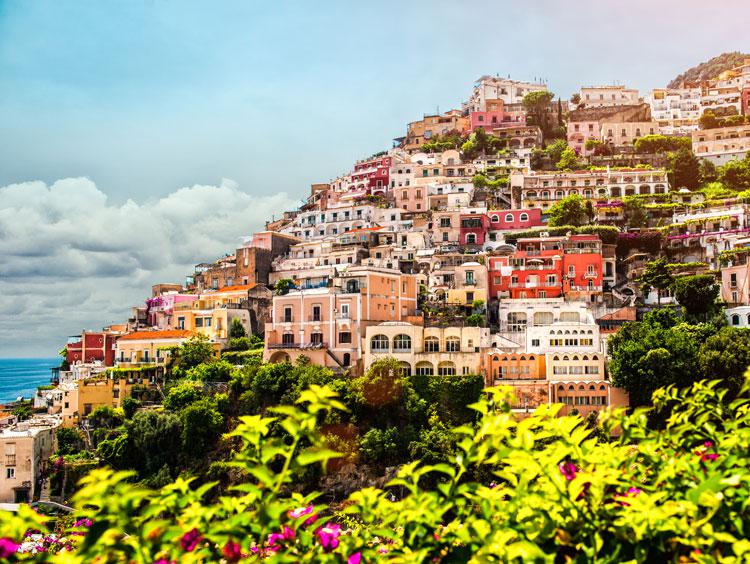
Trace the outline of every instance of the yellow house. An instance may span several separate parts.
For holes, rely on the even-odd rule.
[[[120,337],[117,341],[115,349],[115,362],[118,367],[136,367],[145,365],[164,364],[169,357],[168,347],[179,345],[193,335],[192,331],[181,329],[175,330],[153,331],[137,331]]]
[[[228,334],[232,321],[235,317],[240,318],[244,327],[249,331],[250,325],[250,317],[249,310],[241,308],[242,302],[248,300],[248,292],[257,286],[255,283],[249,285],[229,286],[217,291],[206,292],[201,294],[198,300],[175,304],[174,309],[173,321],[175,330],[184,330],[205,335],[213,342],[224,342],[229,338]]]

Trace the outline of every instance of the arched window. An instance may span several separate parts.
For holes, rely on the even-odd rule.
[[[521,361],[525,361],[526,359],[527,358],[523,355],[521,355],[519,360]]]
[[[529,361],[534,361],[535,359],[536,358],[532,355],[529,356]]]
[[[448,337],[446,340],[446,352],[460,352],[460,339],[457,337]]]
[[[596,389],[594,385],[590,385],[589,388],[590,391],[595,391]]]
[[[740,323],[740,319],[739,315],[735,314],[731,316],[732,324],[733,325],[739,325]]]
[[[499,216],[497,215],[492,215],[490,219],[491,219],[491,222],[495,223],[499,222]]]
[[[514,219],[512,214],[508,213],[507,215],[506,213],[505,220],[507,222],[513,222],[513,218]]]
[[[527,213],[521,213],[519,217],[519,220],[522,221],[528,221],[529,217]]]
[[[584,391],[585,389],[584,385],[579,385],[579,391]]]
[[[432,336],[430,337],[426,337],[424,341],[424,346],[425,352],[439,352],[439,338]]]
[[[415,371],[416,371],[416,375],[428,376],[432,376],[434,373],[433,365],[430,362],[422,361],[417,363]]]
[[[499,362],[499,360],[500,360],[498,356],[494,356],[493,359],[494,362]]]
[[[574,389],[575,389],[573,385],[570,385],[568,388],[569,391],[574,391]]]
[[[452,362],[444,361],[446,362],[441,362],[438,366],[438,375],[443,376],[449,376],[456,375],[456,371],[455,364]]]
[[[559,190],[555,192],[555,199],[563,199],[564,197],[564,192],[565,191]]]
[[[470,233],[466,235],[466,243],[469,244],[475,244],[476,242],[476,234],[472,233]]]
[[[606,386],[602,384],[602,386],[601,384],[599,388],[600,390],[601,391],[606,391]]]
[[[371,351],[375,352],[389,351],[389,340],[387,336],[379,334],[372,337],[371,342]]]
[[[563,385],[559,385],[558,387],[558,391],[564,391],[564,387]]]
[[[403,352],[411,350],[411,336],[400,334],[395,336],[393,340],[393,352]]]
[[[411,376],[411,365],[407,362],[401,362],[401,375],[404,376]]]

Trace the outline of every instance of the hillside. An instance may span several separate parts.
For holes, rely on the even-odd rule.
[[[688,82],[697,82],[714,78],[724,71],[740,65],[746,58],[750,58],[750,55],[735,51],[736,52],[724,53],[689,69],[676,77],[668,84],[667,88],[678,88],[683,81]]]

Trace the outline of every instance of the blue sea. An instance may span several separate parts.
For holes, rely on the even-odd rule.
[[[0,358],[0,403],[14,401],[17,397],[22,396],[26,399],[31,398],[35,393],[38,386],[50,384],[51,375],[50,368],[60,365],[60,357],[54,358],[36,358],[16,359]]]

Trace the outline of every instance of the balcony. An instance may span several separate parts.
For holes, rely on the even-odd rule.
[[[14,454],[6,454],[6,466],[15,466],[16,464],[16,455]]]
[[[268,349],[274,350],[283,349],[292,349],[315,350],[328,348],[328,344],[324,342],[317,343],[310,342],[306,343],[282,343],[268,344]]]
[[[592,286],[580,286],[570,285],[570,291],[591,292],[602,292],[602,285]]]

